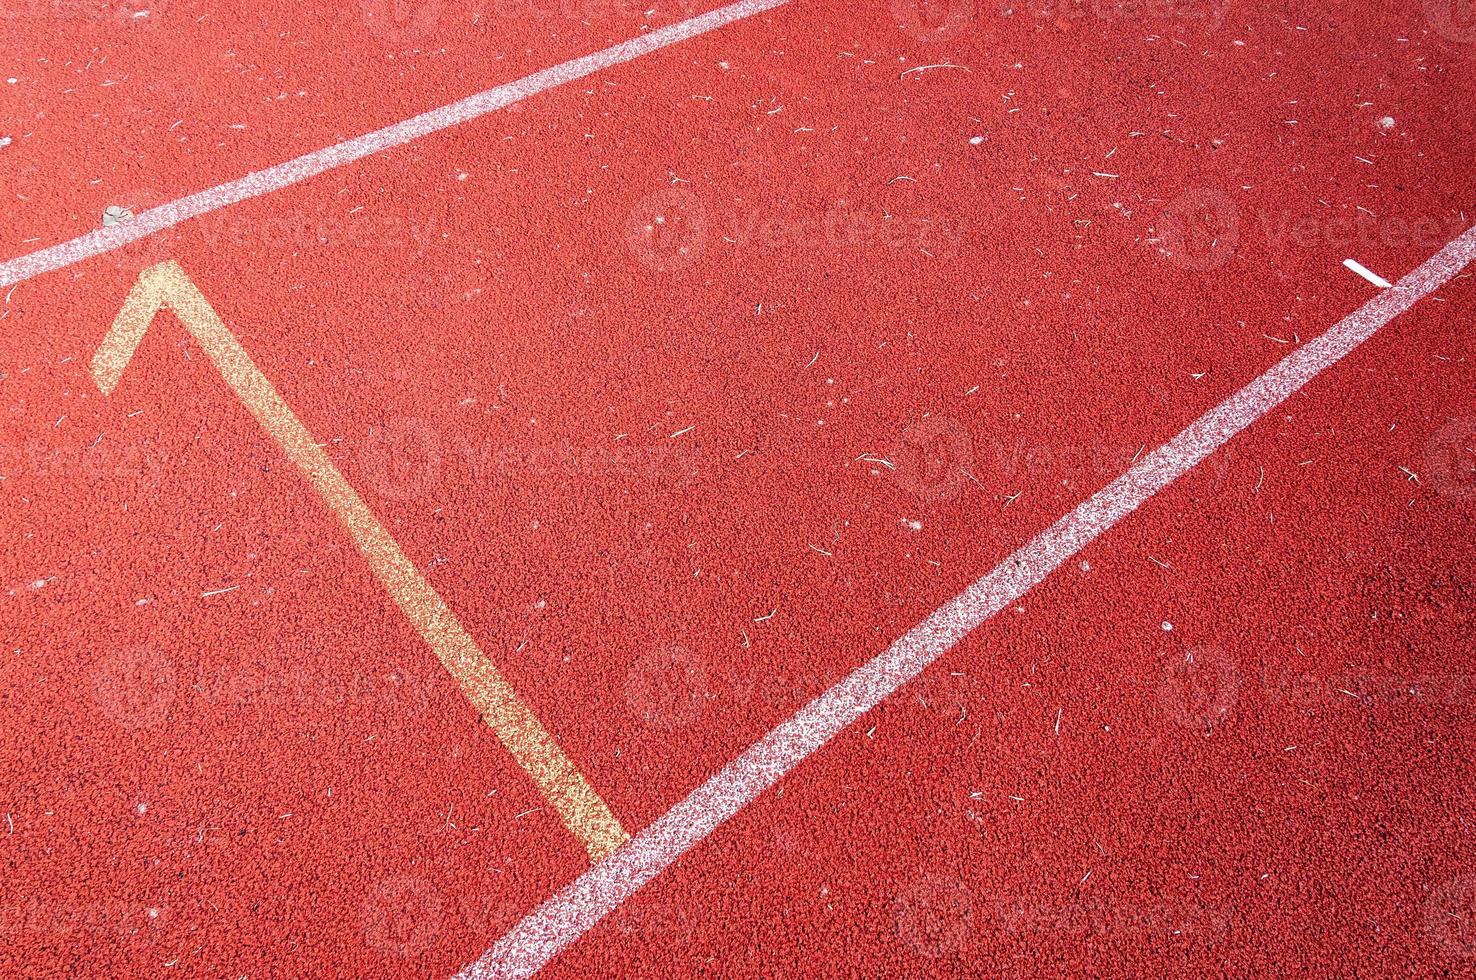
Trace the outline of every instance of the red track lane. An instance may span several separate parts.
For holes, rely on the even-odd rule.
[[[6,115],[8,189],[15,193],[5,249],[16,254],[94,229],[104,208],[119,204],[138,210],[351,137],[701,12],[678,2],[634,5],[617,0],[433,0],[418,5],[372,0],[318,6],[268,1],[243,7],[178,0],[101,0],[96,4],[63,0],[16,0],[8,5],[0,45],[15,102]]]
[[[583,853],[388,599],[339,525],[169,315],[157,320],[113,396],[99,396],[86,366],[140,269],[176,257],[301,419],[631,832],[645,826],[760,736],[1156,445],[1373,294],[1344,257],[1395,280],[1472,223],[1473,47],[1431,30],[1419,5],[1307,12],[1230,8],[1221,24],[1159,11],[1119,19],[983,10],[951,37],[923,42],[886,5],[841,11],[786,7],[15,288],[0,320],[0,611],[12,666],[0,682],[0,842],[15,889],[0,918],[0,970],[41,974],[158,971],[449,975],[588,865]],[[1465,969],[1471,954],[1470,759],[1460,724],[1472,700],[1471,502],[1458,461],[1471,402],[1469,276],[1424,302],[1080,557],[847,733],[556,961],[551,973],[1032,973],[1302,969],[1432,973]],[[11,256],[87,231],[136,168],[158,203],[639,33],[642,18],[613,9],[569,22],[506,17],[491,35],[447,27],[389,52],[354,13],[269,9],[175,20],[138,34],[70,22],[20,90],[44,116],[0,152],[17,178]],[[142,81],[200,89],[182,112],[155,110]]]
[[[1471,956],[1469,832],[1464,823],[1474,773],[1466,720],[1476,695],[1469,537],[1476,528],[1468,502],[1447,496],[1455,484],[1413,484],[1398,466],[1419,467],[1454,406],[1446,392],[1472,386],[1469,333],[1434,307],[1407,317],[1236,443],[1222,479],[1203,469],[1185,478],[934,667],[611,917],[550,968],[549,976],[724,972],[750,977],[859,968],[873,974],[1118,975],[1143,971],[1251,975],[1287,968],[1403,976],[1461,972]],[[1470,280],[1448,297],[1455,304],[1476,300]]]

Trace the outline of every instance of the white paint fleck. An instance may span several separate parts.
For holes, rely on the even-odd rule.
[[[119,205],[109,205],[102,214],[102,226],[109,227],[123,223],[133,217],[133,213],[127,206]]]

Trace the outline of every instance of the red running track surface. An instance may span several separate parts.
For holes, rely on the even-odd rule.
[[[338,521],[170,314],[155,322],[112,396],[100,395],[88,365],[141,270],[175,258],[371,510],[631,833],[647,826],[747,747],[1163,441],[1378,292],[1344,258],[1395,281],[1476,222],[1476,25],[1459,2],[1278,6],[793,3],[6,290],[0,314],[0,811],[0,973],[452,976],[590,864],[588,856],[388,597]],[[795,771],[549,964],[548,975],[1465,974],[1476,956],[1470,712],[1476,697],[1473,279],[1459,276],[1086,550]],[[532,3],[225,7],[174,0],[149,11],[22,5],[2,32],[7,259],[92,231],[110,205],[139,211],[700,13],[699,7]]]

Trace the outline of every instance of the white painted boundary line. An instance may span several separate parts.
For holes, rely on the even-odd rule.
[[[0,288],[97,256],[195,217],[290,186],[332,169],[424,136],[469,121],[542,92],[781,5],[789,0],[743,0],[550,68],[344,142],[312,152],[218,186],[201,191],[138,214],[130,220],[0,263]]]
[[[648,827],[521,920],[487,952],[457,975],[464,980],[529,976],[828,741],[1145,502],[1340,359],[1421,298],[1440,287],[1476,258],[1476,230],[1474,226],[1400,281],[1318,337],[1291,354],[1124,473],[897,640],[889,649],[859,668],[773,730]]]

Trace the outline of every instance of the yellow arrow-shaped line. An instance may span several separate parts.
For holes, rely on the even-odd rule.
[[[230,387],[282,448],[343,523],[373,571],[486,722],[536,783],[567,827],[585,846],[595,862],[629,839],[619,822],[410,560],[405,555],[329,459],[178,264],[170,260],[147,269],[140,275],[92,362],[93,377],[104,394],[112,393],[158,310],[170,308],[212,360]]]

